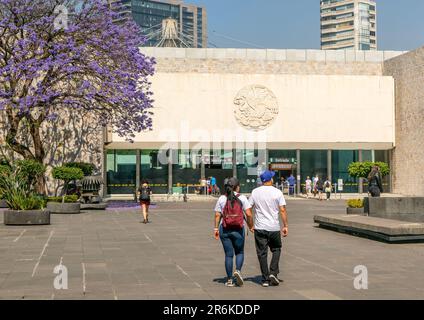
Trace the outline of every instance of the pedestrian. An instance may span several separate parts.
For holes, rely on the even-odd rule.
[[[212,191],[212,195],[216,195],[217,194],[216,191],[216,178],[212,176],[210,178],[211,189]]]
[[[241,272],[244,260],[244,254],[245,236],[246,230],[244,226],[244,212],[249,230],[253,230],[253,220],[251,206],[248,200],[245,196],[239,194],[240,190],[240,182],[235,178],[229,178],[224,182],[225,186],[225,195],[222,195],[218,200],[215,207],[215,223],[214,236],[216,240],[220,239],[224,248],[225,256],[225,266],[227,277],[225,285],[229,287],[235,287],[234,280],[237,286],[242,286],[244,282]],[[236,258],[236,268],[233,273],[234,258],[234,254]]]
[[[307,178],[305,182],[305,187],[307,198],[309,199],[310,196],[312,192],[312,181],[308,175]]]
[[[324,200],[322,199],[323,187],[323,182],[319,176],[317,176],[316,187],[317,192],[319,197],[319,201],[320,201]]]
[[[139,200],[144,220],[143,219],[142,223],[147,224],[148,222],[149,208],[151,201],[152,190],[151,189],[147,180],[143,180],[141,185],[138,191]]]
[[[380,197],[383,190],[382,183],[382,179],[380,169],[378,166],[373,166],[372,170],[368,176],[369,192],[370,193],[372,197]]]
[[[287,179],[289,186],[289,195],[294,195],[295,188],[296,182],[296,180],[292,173],[288,179]]]
[[[282,192],[284,193],[285,178],[282,176],[280,180],[280,187]]]
[[[313,188],[314,198],[315,198],[318,192],[317,183],[319,179],[319,177],[320,176],[316,175],[313,180]]]
[[[324,190],[326,194],[326,200],[329,201],[331,196],[332,189],[332,185],[330,180],[327,176],[327,180],[324,183]]]
[[[267,287],[271,284],[275,286],[279,284],[281,280],[278,278],[279,270],[279,263],[282,245],[282,237],[288,236],[288,223],[286,209],[286,202],[282,192],[273,186],[273,178],[275,173],[271,171],[265,171],[260,177],[264,185],[253,190],[249,200],[250,204],[255,210],[254,228],[253,230],[255,237],[255,244],[258,258],[262,275],[262,286]],[[270,265],[268,267],[268,247],[272,253],[272,257]],[[279,215],[280,215],[284,225],[280,227]]]

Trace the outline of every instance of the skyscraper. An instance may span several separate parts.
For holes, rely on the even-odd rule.
[[[123,0],[124,3],[130,4],[133,19],[142,29],[143,34],[147,36],[148,40],[145,46],[157,46],[162,37],[162,33],[163,21],[169,18],[176,20],[179,34],[181,39],[187,47],[193,47],[198,48],[207,47],[207,17],[205,8],[194,5],[184,4],[182,0]]]
[[[377,50],[377,29],[376,2],[373,0],[321,0],[320,4],[321,10],[321,49],[326,50],[350,49],[355,50]]]

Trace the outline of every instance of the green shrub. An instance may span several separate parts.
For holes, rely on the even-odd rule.
[[[75,180],[79,180],[83,178],[84,174],[82,170],[78,168],[61,166],[63,167],[57,167],[53,169],[52,174],[55,179],[62,180],[66,182],[69,182]]]
[[[351,199],[347,201],[347,206],[350,208],[364,208],[364,200],[362,199]]]
[[[92,175],[93,171],[94,171],[95,167],[94,165],[90,163],[80,162],[72,162],[64,164],[64,167],[77,168],[81,169],[83,171],[84,175],[84,176],[88,176]]]
[[[381,173],[383,177],[389,175],[390,173],[390,169],[387,163],[381,162],[372,162],[368,161],[366,162],[354,162],[349,165],[348,170],[350,176],[356,178],[367,178],[372,169],[373,166],[378,166],[380,169]]]
[[[22,174],[19,168],[16,168],[8,174],[0,174],[0,193],[10,209],[15,210],[34,210],[43,209],[45,206],[45,200],[40,196],[35,194],[28,185],[28,181],[20,178]]]
[[[78,196],[76,195],[66,195],[64,198],[64,203],[74,203],[78,202]],[[63,202],[63,197],[49,197],[48,200],[48,202]]]
[[[84,175],[83,171],[79,168],[61,166],[63,167],[57,167],[53,169],[52,174],[55,179],[62,180],[64,181],[63,195],[62,199],[62,203],[66,202],[65,201],[65,197],[67,194],[68,186],[70,181],[83,179]]]
[[[32,188],[34,187],[37,181],[37,179],[45,174],[46,168],[43,164],[35,160],[19,160],[15,162],[15,166],[19,169],[17,174],[19,179],[26,180],[29,187]]]
[[[9,166],[5,165],[0,165],[0,175],[6,175],[10,174],[11,170],[11,168]],[[0,187],[0,200],[4,199],[3,198],[3,195]]]

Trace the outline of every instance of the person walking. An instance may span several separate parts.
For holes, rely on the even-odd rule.
[[[314,199],[318,193],[317,183],[319,179],[319,177],[317,174],[313,179],[313,189]]]
[[[319,201],[320,201],[324,200],[322,199],[323,187],[323,182],[319,176],[317,176],[316,187],[317,192],[319,197]]]
[[[369,192],[370,193],[372,197],[380,197],[383,190],[382,183],[382,179],[380,169],[378,166],[373,166],[372,170],[368,176]]]
[[[308,200],[309,199],[311,195],[312,191],[312,181],[309,176],[308,176],[305,182],[305,189]]]
[[[330,180],[327,176],[327,179],[324,183],[324,190],[326,194],[326,201],[329,201],[331,196],[332,189],[332,185]]]
[[[224,181],[225,189],[225,195],[222,195],[218,200],[215,207],[215,222],[214,237],[216,240],[220,239],[222,243],[225,254],[225,267],[227,278],[225,285],[228,287],[235,287],[234,280],[237,286],[243,286],[244,282],[241,272],[244,260],[245,231],[244,222],[244,212],[248,226],[251,231],[253,227],[253,220],[251,206],[248,200],[245,196],[239,194],[240,188],[240,182],[235,178],[231,178]],[[233,273],[234,254],[236,258],[236,268]]]
[[[261,187],[254,189],[249,199],[250,204],[255,210],[254,227],[253,231],[255,236],[255,245],[262,275],[262,286],[267,287],[271,284],[275,286],[279,285],[281,280],[278,277],[279,271],[279,262],[281,254],[282,242],[282,237],[288,237],[288,222],[286,208],[286,202],[282,192],[273,186],[273,178],[275,173],[271,171],[265,171],[260,177],[263,183]],[[270,265],[268,267],[268,248],[272,253],[272,257]],[[284,225],[280,227],[279,215],[280,215]]]
[[[150,221],[148,221],[149,216],[149,207],[151,203],[151,197],[152,191],[147,180],[144,180],[141,185],[138,191],[138,195],[144,220],[143,219],[142,223],[146,224]]]

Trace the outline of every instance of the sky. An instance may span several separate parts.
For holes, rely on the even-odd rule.
[[[319,0],[184,0],[185,3],[202,5],[206,7],[208,16],[208,27],[209,47],[266,48],[313,49],[320,49],[320,15]],[[377,20],[378,50],[410,50],[424,46],[424,0],[377,0]]]

